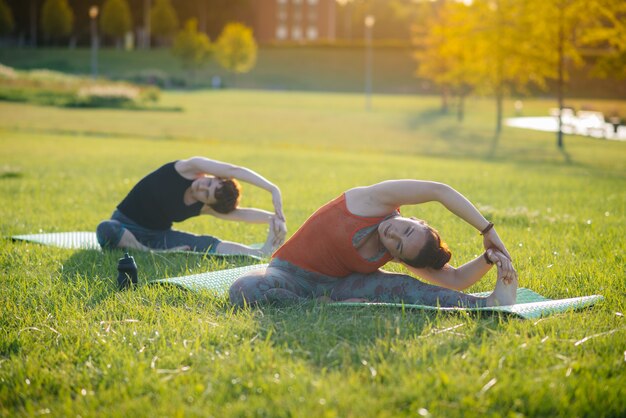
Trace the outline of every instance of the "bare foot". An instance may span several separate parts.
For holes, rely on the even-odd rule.
[[[270,256],[280,245],[280,244],[275,235],[274,229],[270,227],[268,233],[267,239],[263,246],[260,250],[262,256]]]
[[[501,306],[514,305],[516,301],[516,291],[518,286],[518,282],[516,278],[514,279],[498,279],[496,285],[495,289],[491,295],[487,297],[486,306]]]

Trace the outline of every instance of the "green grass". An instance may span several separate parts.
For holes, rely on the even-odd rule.
[[[191,75],[167,49],[126,51],[107,48],[99,51],[99,74],[113,79],[144,80],[150,78],[169,82],[172,86],[209,87],[213,76],[219,75],[229,88],[234,85],[239,88],[284,91],[322,91],[363,92],[365,84],[365,52],[362,45],[348,46],[276,46],[262,45],[259,50],[257,64],[251,72],[237,76],[235,80],[213,60],[204,68]],[[412,57],[413,49],[409,46],[395,46],[375,45],[373,59],[373,88],[376,93],[395,94],[435,94],[436,88],[430,82],[415,78],[416,64]],[[91,51],[87,48],[70,49],[66,48],[0,48],[0,63],[22,69],[36,69],[45,68],[69,73],[91,75]],[[589,68],[570,68],[570,77],[566,87],[566,98],[593,98],[620,99],[626,96],[626,80],[612,80],[589,78]],[[535,91],[536,95],[550,97],[556,102],[556,85],[549,92]],[[589,101],[585,100],[584,105],[590,105]]]
[[[63,107],[118,108],[132,110],[170,110],[168,109],[160,109],[152,104],[158,100],[160,92],[158,88],[111,81],[101,78],[96,80],[82,76],[69,75],[60,72],[45,70],[20,71],[0,64],[0,100]]]
[[[494,222],[513,255],[522,285],[553,299],[602,293],[606,300],[591,309],[527,321],[497,316],[456,315],[356,308],[334,309],[312,303],[289,307],[234,311],[223,297],[148,286],[120,294],[115,289],[116,263],[122,252],[71,251],[3,240],[0,250],[0,416],[319,416],[323,417],[406,416],[623,416],[626,412],[626,321],[625,317],[626,143],[566,136],[569,163],[555,148],[552,134],[505,128],[495,155],[489,156],[493,130],[492,101],[472,100],[464,125],[437,113],[438,98],[375,96],[373,111],[366,112],[362,95],[222,91],[163,94],[162,105],[182,107],[177,113],[89,109],[63,109],[0,102],[0,235],[94,229],[142,175],[164,162],[197,154],[249,166],[281,185],[291,234],[319,206],[347,188],[391,178],[425,178],[449,183],[469,197]],[[474,230],[433,203],[404,209],[404,214],[424,217],[439,229],[453,250],[453,262],[458,264],[481,252],[481,240]],[[134,253],[141,281],[235,266],[193,255]],[[180,228],[245,242],[263,241],[265,227],[234,224],[208,218],[197,218],[183,223]],[[268,208],[272,205],[266,193],[245,187],[243,204]],[[545,115],[551,102],[529,101],[524,108],[527,114]],[[494,288],[494,272],[468,291],[484,291]]]

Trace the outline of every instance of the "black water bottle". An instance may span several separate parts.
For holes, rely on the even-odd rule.
[[[137,272],[137,266],[135,262],[134,258],[127,253],[126,252],[124,257],[119,259],[118,266],[118,276],[117,281],[119,290],[123,290],[129,288],[131,283],[135,285],[138,283]]]

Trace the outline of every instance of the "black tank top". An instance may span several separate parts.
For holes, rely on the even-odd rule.
[[[175,170],[174,166],[176,161],[166,164],[141,179],[117,207],[118,210],[138,224],[146,228],[156,230],[165,230],[171,228],[173,222],[179,222],[194,216],[200,215],[200,211],[203,206],[201,201],[188,206],[184,202],[184,194],[193,181],[184,178]]]

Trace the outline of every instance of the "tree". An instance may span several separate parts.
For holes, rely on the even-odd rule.
[[[169,0],[157,0],[156,3],[152,9],[150,15],[150,29],[152,34],[159,38],[161,43],[165,43],[167,39],[174,35],[179,26],[178,17],[175,10],[172,6]]]
[[[43,6],[41,14],[41,24],[44,35],[47,38],[55,40],[65,37],[71,33],[73,26],[74,16],[71,8],[66,0],[46,0]]]
[[[553,73],[553,69],[545,61],[540,52],[542,46],[533,39],[532,31],[537,19],[537,12],[528,6],[528,1],[521,2],[517,0],[475,0],[469,10],[473,15],[472,21],[476,24],[470,47],[475,50],[476,58],[474,69],[480,82],[477,86],[477,91],[486,94],[492,94],[496,101],[496,127],[491,149],[493,154],[497,147],[502,127],[504,98],[515,91],[524,92],[530,83],[545,87],[545,78]]]
[[[234,74],[239,74],[248,72],[255,66],[256,62],[258,46],[255,40],[251,29],[240,23],[229,23],[224,28],[216,42],[215,49],[216,59],[222,67]]]
[[[4,0],[0,0],[0,35],[6,35],[10,34],[13,30],[15,25],[14,17],[10,7],[6,4]]]
[[[101,18],[100,22],[103,33],[116,39],[116,46],[120,49],[123,37],[132,29],[132,18],[129,6],[126,0],[106,0],[102,8]]]
[[[198,21],[195,19],[189,19],[185,24],[184,29],[179,32],[175,37],[173,46],[172,53],[182,61],[184,67],[193,72],[204,65],[210,57],[211,53],[211,45],[208,36],[203,33],[198,32]]]
[[[594,15],[592,4],[597,4],[597,0],[532,0],[534,9],[537,16],[541,16],[530,34],[538,44],[542,46],[541,50],[544,61],[553,68],[553,78],[557,80],[557,98],[559,111],[559,118],[557,136],[557,146],[560,150],[564,149],[561,112],[564,106],[566,84],[568,77],[568,64],[583,65],[582,47],[586,32],[597,25],[597,21]]]
[[[416,76],[432,81],[435,85],[439,87],[441,94],[441,113],[447,113],[448,109],[448,100],[450,89],[448,84],[449,78],[445,76],[450,69],[451,65],[446,56],[442,52],[443,45],[446,40],[444,36],[445,21],[443,18],[438,4],[422,4],[418,3],[414,7],[420,7],[420,12],[415,16],[420,20],[412,25],[412,41],[416,48],[414,55],[417,65]]]
[[[599,58],[596,63],[593,74],[602,78],[607,78],[612,77],[618,79],[626,79],[626,23],[626,2],[619,0],[596,0],[585,5],[591,9],[589,14],[595,17],[595,23],[584,35],[582,41],[586,44],[600,47],[604,45],[608,45],[608,51]]]
[[[458,108],[458,118],[460,122],[463,118],[464,106],[464,99],[472,90],[478,82],[473,66],[476,60],[474,48],[470,47],[467,43],[472,36],[475,25],[471,20],[472,15],[468,13],[466,4],[451,2],[432,10],[429,5],[423,5],[427,7],[421,15],[431,15],[419,24],[415,24],[413,28],[413,42],[417,47],[414,57],[417,61],[417,75],[430,80],[440,88],[442,97],[442,112],[446,113],[448,109],[448,94],[455,94],[459,99]]]

